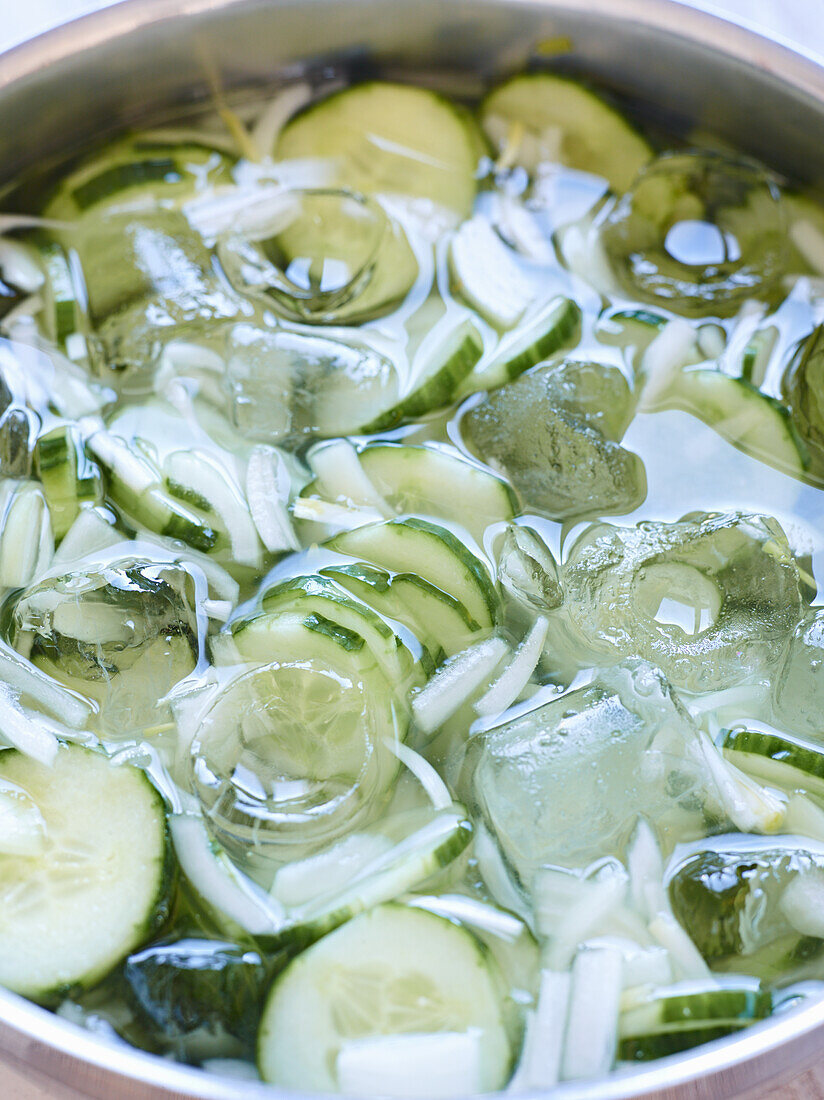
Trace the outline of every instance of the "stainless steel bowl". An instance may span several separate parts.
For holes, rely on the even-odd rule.
[[[324,56],[355,67],[373,59],[385,70],[423,79],[435,72],[448,87],[472,92],[497,75],[521,67],[537,43],[555,36],[569,36],[574,47],[567,63],[644,104],[671,127],[707,126],[789,174],[811,182],[824,182],[824,70],[808,58],[715,17],[665,0],[376,0],[129,0],[28,42],[0,58],[0,185],[107,132],[208,100],[210,73],[218,73],[225,89],[271,85],[278,77],[302,71]],[[108,1043],[0,989],[0,1053],[97,1100],[169,1100],[192,1097],[215,1100],[270,1100],[278,1092],[253,1082],[220,1079]],[[637,1096],[691,1100],[744,1096],[804,1070],[824,1049],[824,1000],[726,1041],[598,1082],[563,1086],[551,1094],[559,1100],[616,1100]]]

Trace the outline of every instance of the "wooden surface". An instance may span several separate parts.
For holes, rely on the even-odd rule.
[[[35,1074],[19,1064],[0,1064],[0,1100],[89,1100],[85,1095]],[[824,1064],[821,1068],[808,1071],[790,1083],[763,1095],[757,1100],[824,1100]],[[242,1082],[238,1082],[238,1098],[243,1096]],[[106,1100],[119,1100],[115,1094]]]

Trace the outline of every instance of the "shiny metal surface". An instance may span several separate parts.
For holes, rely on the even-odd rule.
[[[295,74],[324,54],[356,69],[368,58],[418,79],[428,70],[441,71],[453,85],[471,91],[498,75],[522,65],[537,42],[561,34],[572,38],[572,67],[593,75],[617,91],[649,105],[653,115],[678,128],[705,125],[802,180],[824,181],[824,70],[813,61],[712,16],[662,0],[360,0],[129,0],[28,42],[0,58],[0,184],[86,141],[145,117],[155,118],[209,98],[209,72],[216,72],[227,89],[271,85],[279,74]],[[206,1100],[270,1100],[279,1093],[258,1083],[217,1078],[108,1043],[0,989],[0,1051],[98,1100],[170,1100],[192,1096]],[[600,1082],[562,1086],[551,1094],[561,1100],[625,1100],[634,1097],[704,1100],[746,1096],[802,1070],[824,1052],[824,1005],[823,1001],[751,1030],[741,1037]]]

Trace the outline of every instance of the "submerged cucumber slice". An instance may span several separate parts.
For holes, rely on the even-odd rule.
[[[386,845],[380,850],[375,846],[374,854],[353,872],[351,880],[345,888],[320,893],[317,898],[291,910],[289,926],[267,943],[267,949],[295,954],[342,924],[375,905],[390,901],[419,886],[452,862],[466,850],[472,838],[473,828],[463,807],[457,806],[438,814],[394,844],[384,838]],[[382,836],[379,825],[362,838],[370,837],[374,840]],[[351,843],[359,834],[352,834],[345,843]]]
[[[67,338],[81,329],[81,308],[71,268],[66,253],[60,245],[51,241],[41,249],[41,254],[46,274],[46,280],[41,293],[44,301],[44,323],[49,336],[61,349],[65,349]]]
[[[541,163],[558,163],[603,177],[620,194],[629,188],[638,172],[652,156],[652,149],[632,125],[595,93],[570,79],[547,73],[531,73],[517,76],[492,91],[483,102],[481,110],[483,126],[494,145],[502,149],[511,141],[518,142],[514,160],[533,172]]]
[[[416,666],[414,657],[388,624],[371,607],[354,599],[325,576],[300,576],[279,583],[265,590],[262,596],[262,606],[265,612],[292,611],[306,615],[317,614],[360,635],[373,654],[389,682],[401,687],[412,682],[421,683],[423,679],[420,668]]]
[[[322,939],[292,962],[275,981],[266,1004],[258,1039],[258,1063],[263,1079],[278,1086],[316,1092],[336,1092],[342,1088],[338,1072],[342,1050],[352,1041],[391,1036],[478,1032],[480,1059],[476,1074],[465,1082],[461,1095],[502,1088],[510,1068],[511,1052],[505,1029],[495,963],[470,931],[424,910],[387,904],[364,914]],[[422,1083],[431,1071],[425,1060],[418,1067]]]
[[[412,364],[412,381],[410,391],[397,402],[361,429],[362,433],[369,434],[390,429],[407,419],[415,418],[449,403],[483,354],[483,341],[475,325],[469,320],[464,320],[441,335],[437,328],[432,330],[431,338],[423,342]]]
[[[567,298],[555,299],[536,316],[504,338],[489,358],[484,357],[462,386],[460,392],[462,397],[474,392],[496,388],[517,377],[533,366],[565,347],[570,347],[575,343],[581,319],[580,309],[575,302]]]
[[[670,989],[659,990],[642,1004],[629,1008],[621,1014],[619,1032],[622,1038],[689,1030],[701,1027],[742,1026],[770,1016],[772,1009],[772,994],[753,980],[738,987],[728,985],[697,991]]]
[[[824,752],[819,746],[790,739],[780,735],[744,729],[726,730],[721,746],[725,757],[748,774],[754,775],[764,782],[790,790],[801,788],[820,797],[824,797]]]
[[[682,1052],[729,1035],[741,1028],[735,1025],[721,1025],[698,1027],[666,1032],[657,1032],[650,1035],[628,1037],[620,1040],[618,1047],[618,1057],[621,1061],[632,1062],[645,1062]]]
[[[37,469],[49,508],[53,533],[56,541],[62,539],[72,525],[84,503],[96,504],[102,502],[103,490],[99,467],[87,458],[77,429],[70,425],[54,429],[38,439],[36,450]]]
[[[486,567],[451,531],[421,519],[411,517],[403,520],[394,520],[372,524],[336,536],[327,543],[331,549],[350,556],[364,559],[394,572],[412,573],[420,576],[462,603],[471,617],[482,626],[490,627],[493,623],[497,603],[494,589]]]
[[[63,180],[46,208],[46,216],[67,221],[102,207],[152,207],[161,201],[181,201],[206,185],[229,181],[229,158],[210,146],[204,134],[204,144],[171,144],[159,141],[149,133],[119,141],[90,157]]]
[[[336,184],[366,194],[405,196],[430,199],[464,217],[470,212],[476,189],[475,173],[479,147],[475,121],[433,91],[393,83],[371,82],[338,92],[301,112],[282,130],[275,154],[280,159],[316,157],[332,159],[337,168]]]
[[[397,574],[390,580],[389,574],[364,563],[353,563],[328,567],[321,572],[376,609],[379,613],[399,622],[411,630],[437,663],[464,649],[476,639],[481,627],[457,599],[415,574]]]
[[[0,892],[2,896],[2,928],[0,932],[0,982],[8,988],[42,1002],[58,997],[70,986],[92,986],[130,952],[156,932],[167,915],[166,898],[171,876],[163,802],[144,772],[128,765],[114,767],[104,755],[81,747],[63,745],[50,768],[12,750],[0,752],[0,778],[22,787],[45,820],[44,845],[36,854],[0,857]]]
[[[504,481],[488,471],[480,469],[456,454],[435,447],[394,444],[375,444],[366,447],[359,456],[364,471],[383,497],[399,512],[416,513],[450,519],[462,525],[480,542],[487,526],[492,523],[511,520],[515,513],[516,501],[511,489]]]
[[[761,460],[794,477],[803,478],[810,467],[809,451],[796,428],[789,409],[777,400],[763,393],[743,378],[734,378],[713,369],[686,370],[679,375],[671,401],[673,407],[683,408],[705,422],[731,443],[743,452]]]

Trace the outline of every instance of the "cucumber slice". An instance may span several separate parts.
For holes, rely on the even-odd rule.
[[[188,144],[172,145],[155,140],[149,135],[137,135],[132,138],[118,142],[93,155],[61,182],[45,211],[47,217],[62,220],[71,220],[94,209],[136,207],[151,209],[161,203],[180,202],[196,191],[215,184],[232,182],[229,172],[230,160],[216,149],[209,147],[205,136],[203,145]]]
[[[397,195],[428,199],[463,217],[470,212],[475,195],[478,137],[474,120],[433,91],[391,83],[371,82],[338,92],[298,114],[281,132],[276,152],[277,159],[330,158],[337,171],[336,184],[369,195]]]
[[[396,444],[375,444],[366,447],[360,454],[360,463],[367,476],[385,500],[400,513],[416,513],[449,519],[465,527],[480,544],[485,530],[492,523],[510,521],[516,512],[516,501],[508,484],[490,472],[479,468],[456,454],[432,447]]]
[[[290,911],[291,925],[266,944],[269,949],[294,955],[348,921],[374,906],[391,901],[418,887],[451,863],[467,850],[472,838],[473,828],[463,807],[457,806],[438,814],[394,844],[390,844],[354,870],[346,887],[335,891],[324,891],[320,897]],[[376,837],[381,833],[378,825],[371,836]],[[358,834],[354,834],[341,843],[351,842]]]
[[[328,567],[320,571],[322,575],[330,577],[347,590],[377,610],[380,614],[397,621],[412,631],[438,663],[464,649],[475,640],[482,628],[469,614],[463,604],[447,593],[415,574],[398,574],[393,578],[386,572],[362,562]]]
[[[790,739],[781,735],[743,729],[725,730],[721,746],[724,756],[748,775],[753,775],[765,782],[789,790],[801,788],[819,797],[824,797],[824,753],[819,746]]]
[[[618,1046],[618,1059],[627,1062],[645,1062],[682,1052],[729,1035],[741,1029],[737,1025],[723,1025],[697,1027],[642,1036],[635,1036],[621,1039]]]
[[[682,408],[704,421],[738,449],[796,478],[804,478],[810,467],[810,456],[806,445],[797,430],[789,409],[777,400],[763,393],[743,378],[734,378],[712,369],[698,369],[681,372],[668,402],[673,407]]]
[[[471,373],[483,354],[483,340],[472,320],[464,320],[453,326],[450,318],[449,324],[435,327],[423,341],[412,363],[412,383],[409,392],[387,410],[380,414],[361,429],[362,434],[373,434],[394,428],[404,420],[416,418],[450,403],[463,382]]]
[[[207,513],[212,521],[221,531],[229,545],[233,562],[256,569],[261,565],[261,545],[253,519],[240,489],[225,466],[206,451],[197,447],[170,452],[163,462],[167,490],[170,495]]]
[[[771,357],[778,341],[779,331],[776,326],[772,325],[755,331],[744,349],[741,362],[741,377],[757,387],[763,384]]]
[[[412,654],[388,624],[370,607],[352,598],[328,578],[319,576],[299,576],[279,583],[265,590],[262,595],[262,607],[265,612],[293,611],[305,615],[317,614],[348,629],[361,636],[373,654],[389,682],[399,686],[422,682],[424,678]]]
[[[486,568],[478,558],[450,531],[421,519],[411,517],[372,524],[336,536],[328,542],[329,548],[352,557],[361,558],[395,572],[416,574],[462,603],[471,617],[483,627],[492,627],[497,605],[495,591]]]
[[[504,338],[487,361],[485,357],[460,388],[460,396],[466,396],[471,393],[495,388],[513,379],[563,348],[574,346],[579,329],[581,317],[580,309],[574,301],[564,297],[555,299],[536,316]]]
[[[492,91],[483,102],[481,109],[482,124],[491,141],[499,150],[509,144],[514,126],[520,128],[521,139],[514,160],[533,173],[542,163],[558,163],[603,177],[614,191],[622,193],[630,188],[637,173],[653,156],[650,146],[627,120],[593,92],[572,80],[549,73],[531,73],[517,76]]]
[[[37,855],[1,858],[3,930],[0,940],[0,982],[8,988],[42,1002],[59,999],[68,986],[91,987],[131,951],[157,931],[167,916],[167,894],[170,883],[170,859],[163,802],[143,771],[127,765],[114,767],[104,755],[81,747],[63,745],[49,768],[13,750],[0,753],[0,777],[25,789],[45,820],[46,844]]]
[[[467,304],[476,309],[490,324],[500,329],[510,329],[517,323],[536,296],[537,288],[519,264],[514,253],[506,245],[485,218],[476,216],[463,223],[449,242],[449,267],[454,288]]]
[[[255,614],[236,620],[231,624],[230,632],[212,638],[212,657],[217,665],[235,664],[239,661],[264,663],[286,660],[309,661],[316,658],[322,661],[338,661],[344,658],[351,667],[367,674],[371,672],[382,678],[376,658],[359,634],[316,613],[308,614],[280,611]]]
[[[42,483],[51,518],[52,530],[56,541],[61,540],[71,527],[84,503],[98,504],[102,502],[103,490],[99,467],[87,458],[78,430],[72,426],[63,426],[55,429],[38,439],[35,451],[36,468]]]
[[[645,309],[623,309],[603,314],[596,321],[594,334],[600,343],[621,348],[633,368],[639,368],[644,354],[649,346],[667,325],[667,318],[661,315]]]
[[[620,1016],[619,1033],[622,1038],[692,1030],[700,1027],[743,1026],[769,1016],[772,1011],[772,993],[754,980],[736,987],[728,985],[695,991],[693,983],[682,991],[675,987],[656,991],[648,1000],[624,1011]]]
[[[132,519],[158,534],[182,540],[195,549],[207,552],[218,547],[218,533],[190,508],[175,500],[163,487],[160,473],[146,458],[130,448],[121,438],[102,430],[95,433],[88,441],[88,448],[106,469],[109,493],[114,502]]]
[[[467,1080],[461,1094],[500,1089],[510,1070],[511,1052],[503,1020],[503,1011],[494,962],[471,932],[428,911],[389,904],[366,913],[333,932],[293,961],[274,982],[262,1018],[258,1042],[258,1063],[263,1080],[282,1087],[325,1093],[340,1091],[339,1062],[347,1041],[381,1036],[479,1032],[481,1059],[476,1080]],[[416,1094],[426,1081],[428,1068],[425,1060],[418,1065],[420,1080],[413,1085]]]
[[[61,349],[66,349],[66,339],[82,329],[82,310],[78,300],[78,295],[70,264],[66,253],[60,245],[51,241],[42,248],[41,255],[46,274],[45,284],[41,292],[43,299],[43,317],[46,331],[52,341]]]
[[[436,642],[437,647],[447,659],[461,651],[478,639],[479,634],[484,628],[470,614],[460,601],[416,574],[397,574],[392,581],[391,594],[401,607],[397,616],[401,620],[403,610],[418,624],[418,629]]]

